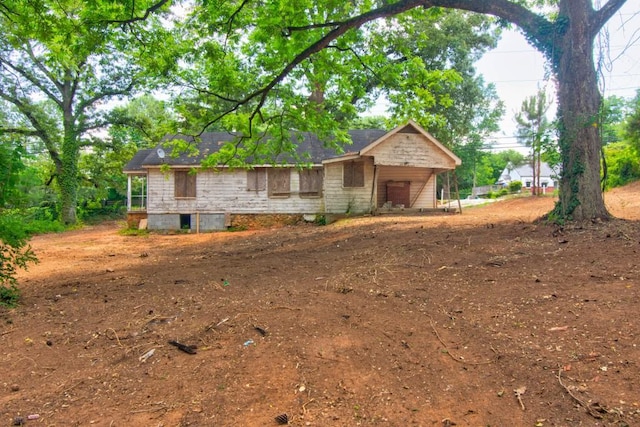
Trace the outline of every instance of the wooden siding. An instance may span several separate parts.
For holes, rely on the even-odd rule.
[[[397,133],[386,140],[365,154],[375,156],[375,165],[400,166],[451,169],[455,169],[455,161],[451,158],[438,147],[421,134]]]
[[[430,168],[405,167],[391,166],[377,166],[378,170],[377,175],[377,207],[382,207],[387,200],[386,189],[386,183],[389,181],[406,181],[410,182],[410,198],[413,205],[405,207],[431,209],[436,208],[436,176]]]
[[[366,213],[372,211],[372,191],[374,170],[373,159],[369,157],[364,157],[364,187],[355,187],[347,188],[343,187],[343,162],[335,162],[325,164],[324,190],[325,210],[328,213]]]
[[[199,212],[203,213],[224,212],[241,214],[262,213],[305,213],[314,214],[323,212],[323,198],[299,197],[299,175],[296,169],[290,169],[291,196],[287,198],[269,198],[267,190],[255,191],[248,190],[247,171],[241,170],[218,172],[204,171],[196,174],[196,199],[175,199],[174,194],[174,173],[165,174],[158,170],[150,170],[148,177],[148,198],[147,213],[152,214],[177,213],[192,213]]]

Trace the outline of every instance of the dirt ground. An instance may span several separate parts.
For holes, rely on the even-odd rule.
[[[273,426],[287,422],[294,426],[640,426],[640,183],[606,194],[611,211],[623,220],[561,228],[533,221],[553,207],[552,198],[520,198],[465,210],[462,215],[386,216],[347,219],[327,226],[302,225],[237,232],[168,235],[124,236],[118,233],[121,224],[107,224],[67,233],[35,237],[31,242],[41,262],[20,275],[22,305],[15,309],[0,308],[0,425],[95,426]]]

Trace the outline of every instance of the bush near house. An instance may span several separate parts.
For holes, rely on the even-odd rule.
[[[511,181],[508,185],[508,189],[510,193],[517,193],[521,191],[523,185],[521,181],[515,180],[517,181]]]

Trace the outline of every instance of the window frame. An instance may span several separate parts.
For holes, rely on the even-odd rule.
[[[291,195],[291,168],[273,168],[269,168],[267,172],[267,180],[268,198],[289,198]]]
[[[196,181],[197,174],[189,170],[183,169],[176,169],[174,172],[174,197],[177,199],[192,199],[196,198],[197,194],[197,179]]]
[[[343,163],[343,175],[342,182],[343,188],[365,188],[365,162],[361,160],[354,160]]]
[[[248,169],[246,174],[247,184],[247,191],[252,191],[256,192],[265,191],[267,188],[267,175],[266,168],[255,168],[253,169]]]
[[[318,198],[322,197],[323,191],[324,169],[320,167],[314,167],[303,169],[298,171],[299,175],[299,198]]]

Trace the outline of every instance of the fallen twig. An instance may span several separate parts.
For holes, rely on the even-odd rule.
[[[17,329],[13,328],[15,329],[8,330],[1,333],[0,332],[0,336],[2,336],[6,335],[15,331]]]
[[[307,403],[302,404],[303,413],[306,414],[307,410],[306,411],[306,406],[311,403],[315,401],[315,399],[313,398],[306,402]]]
[[[274,309],[285,309],[293,311],[299,311],[302,309],[300,308],[294,308],[286,306],[275,306],[271,308]]]
[[[122,347],[123,347],[116,332],[113,328],[108,328],[105,333],[105,337],[106,335],[108,339],[109,338],[106,332],[111,331],[112,331],[119,346]]]
[[[144,409],[134,410],[130,411],[130,414],[144,413],[147,412],[155,412],[164,410],[164,411],[168,410],[168,406],[167,408],[166,404],[160,404],[161,406],[154,408]]]
[[[80,381],[73,385],[61,391],[62,394],[66,394],[67,393],[78,386],[84,383],[84,380],[80,380]]]
[[[455,361],[459,363],[467,364],[472,365],[482,365],[494,363],[495,360],[491,360],[479,362],[473,362],[467,361],[462,358],[451,353],[451,352],[440,336],[436,328],[432,319],[430,319],[430,324],[433,331],[437,338],[443,346],[447,354]]]
[[[186,345],[178,342],[174,340],[169,340],[168,343],[176,347],[182,351],[189,354],[197,354],[196,347],[191,345]]]
[[[205,331],[208,331],[221,325],[229,320],[229,317],[228,317],[226,318],[225,318],[215,324],[213,324],[213,323],[205,328]]]
[[[569,388],[565,386],[561,379],[562,366],[559,368],[557,378],[559,383],[563,388],[569,395],[571,397],[579,404],[593,417],[597,419],[602,419],[602,416],[593,410],[590,405],[583,401],[573,394]]]

